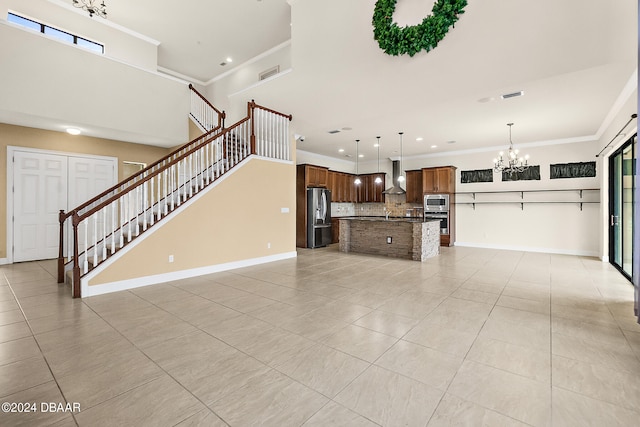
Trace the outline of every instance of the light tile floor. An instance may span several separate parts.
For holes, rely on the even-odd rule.
[[[640,327],[633,316],[633,287],[609,265],[592,258],[465,248],[443,248],[442,255],[425,263],[340,253],[334,247],[301,251],[295,259],[74,301],[67,286],[55,283],[55,262],[49,261],[0,266],[0,402],[36,403],[36,413],[0,413],[0,425],[179,426],[376,426],[628,426],[640,423]],[[80,412],[42,412],[41,403],[80,403]]]

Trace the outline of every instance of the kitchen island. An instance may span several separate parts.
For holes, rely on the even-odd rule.
[[[424,221],[418,218],[357,217],[344,217],[339,219],[339,250],[343,252],[351,252],[402,258],[422,261],[440,254],[440,220]]]

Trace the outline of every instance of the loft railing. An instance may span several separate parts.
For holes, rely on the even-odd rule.
[[[80,278],[172,212],[185,202],[249,156],[253,155],[282,160],[291,160],[291,149],[288,125],[292,117],[258,105],[251,101],[247,108],[247,116],[229,128],[206,134],[133,176],[67,213],[60,211],[60,246],[58,264],[58,283],[63,282],[67,271],[72,270],[73,297],[81,297]],[[67,229],[71,229],[68,245],[64,245]]]
[[[191,94],[190,117],[206,132],[210,132],[224,127],[224,122],[226,115],[224,111],[220,111],[215,107],[201,94],[190,84],[189,87]]]

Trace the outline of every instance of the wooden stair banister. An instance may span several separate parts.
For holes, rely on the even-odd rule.
[[[226,129],[222,128],[206,134],[183,146],[131,177],[114,186],[69,212],[60,211],[60,247],[58,263],[58,282],[64,281],[66,269],[71,266],[74,297],[81,297],[80,281],[83,276],[149,228],[171,213],[186,201],[251,155],[257,154],[265,157],[282,160],[291,160],[288,123],[293,117],[258,105],[253,101],[248,104],[248,116]],[[73,231],[71,240],[72,254],[66,254],[71,262],[65,264],[64,239],[64,224],[70,220]],[[256,148],[256,137],[261,143]],[[79,236],[82,232],[83,238],[81,242]]]
[[[189,84],[189,88],[194,96],[202,103],[216,113],[217,117],[217,126],[216,126],[209,130],[206,125],[201,118],[197,117],[193,110],[194,110],[193,101],[190,115],[208,132],[214,129],[224,128],[224,122],[226,118],[226,113],[219,110],[214,106],[199,92],[195,88],[192,84]]]

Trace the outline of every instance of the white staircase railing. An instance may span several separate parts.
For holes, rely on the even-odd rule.
[[[185,146],[134,176],[68,213],[60,212],[60,251],[58,263],[58,281],[63,283],[67,271],[73,270],[73,297],[80,297],[80,278],[178,208],[182,204],[252,154],[279,160],[292,160],[291,145],[288,126],[292,117],[260,106],[251,101],[248,105],[248,116],[231,127],[205,136]],[[72,230],[69,244],[65,245],[65,226]]]
[[[191,92],[190,103],[190,116],[199,126],[204,132],[209,132],[216,129],[220,129],[224,127],[224,120],[226,116],[225,112],[217,109],[202,95],[190,84],[189,87]]]

